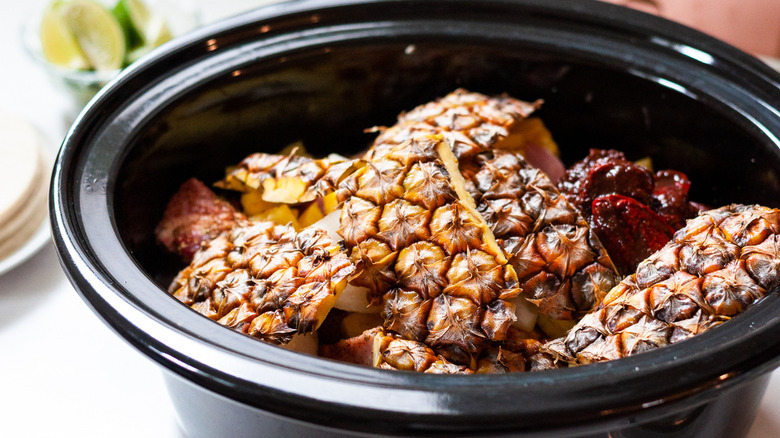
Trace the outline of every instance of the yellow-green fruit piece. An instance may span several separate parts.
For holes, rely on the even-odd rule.
[[[45,14],[47,23],[51,26],[61,26],[59,31],[70,33],[89,64],[88,67],[98,70],[115,70],[122,67],[126,50],[125,37],[117,19],[99,3],[92,0],[68,0],[66,1],[56,1],[50,4]]]
[[[68,26],[62,14],[54,8],[50,7],[44,11],[41,23],[40,34],[42,51],[45,58],[51,63],[58,66],[70,69],[88,69],[91,67],[89,62],[80,47],[75,36]]]
[[[172,35],[170,30],[164,19],[159,15],[154,13],[148,5],[141,0],[120,0],[112,12],[117,18],[124,29],[127,36],[128,47],[135,49],[140,47],[148,51],[171,39]]]

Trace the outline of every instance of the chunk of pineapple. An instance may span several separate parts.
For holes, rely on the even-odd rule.
[[[241,194],[241,203],[244,213],[248,216],[252,216],[259,215],[268,210],[276,206],[278,204],[267,202],[262,199],[262,192],[258,190],[251,190]]]
[[[338,203],[336,192],[332,192],[323,197],[319,197],[309,204],[301,213],[298,219],[300,226],[304,228],[316,223],[321,220],[326,216],[336,210]]]
[[[257,221],[271,221],[282,225],[291,224],[298,232],[301,228],[298,220],[298,216],[297,212],[286,204],[280,204],[262,211],[256,215],[252,215],[250,219]]]
[[[577,322],[576,320],[565,320],[553,319],[541,313],[537,317],[536,322],[539,327],[545,334],[551,338],[559,338],[565,336],[568,332]]]
[[[651,171],[653,171],[653,165],[652,158],[648,156],[642,158],[635,161],[634,163],[647,169]]]
[[[316,202],[320,204],[320,208],[324,215],[327,215],[335,211],[339,204],[336,193],[332,192],[327,195],[323,197],[318,198]]]
[[[380,327],[383,323],[383,319],[379,313],[350,313],[341,321],[341,335],[345,338],[350,338],[358,336],[366,331],[376,327]]]
[[[298,218],[298,221],[301,227],[305,228],[321,220],[325,216],[316,201],[313,202],[306,208],[301,213]]]
[[[560,157],[560,151],[550,132],[546,127],[541,119],[537,117],[533,117],[519,120],[513,128],[508,136],[495,145],[496,148],[515,152],[523,153],[527,144],[533,144],[548,151],[556,157]]]
[[[308,186],[300,177],[287,177],[283,176],[278,178],[268,178],[262,181],[262,185],[263,189],[262,194],[262,199],[267,202],[294,204],[300,202],[303,195],[307,192]]]

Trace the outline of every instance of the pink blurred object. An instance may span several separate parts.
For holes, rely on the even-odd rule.
[[[545,173],[555,185],[562,178],[566,170],[561,160],[546,149],[530,143],[525,145],[524,156],[526,160],[529,164]]]
[[[716,37],[752,54],[773,57],[780,57],[780,1],[776,0],[603,0],[612,3],[627,6],[647,12],[654,13],[697,29]]]

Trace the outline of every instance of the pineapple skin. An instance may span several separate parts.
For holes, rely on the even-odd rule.
[[[296,232],[292,227],[279,225],[272,222],[244,223],[210,241],[204,242],[200,251],[196,253],[191,264],[179,273],[169,287],[169,292],[183,303],[207,317],[235,330],[274,344],[286,344],[297,334],[311,333],[316,330],[332,307],[354,269],[340,245],[333,241],[324,230],[309,228]]]
[[[560,368],[563,362],[556,362],[552,356],[541,351],[543,344],[541,335],[537,332],[527,332],[511,327],[506,340],[487,348],[467,366],[455,364],[433,350],[424,343],[405,339],[379,325],[366,329],[355,336],[343,339],[331,344],[320,345],[319,356],[331,359],[384,369],[401,370],[430,373],[465,374],[500,374]]]
[[[270,203],[298,204],[312,201],[334,191],[342,179],[362,165],[362,160],[351,160],[335,155],[316,160],[305,156],[255,153],[246,157],[236,166],[228,171],[225,178],[215,183],[215,187],[246,193],[259,191],[261,200]]]
[[[380,133],[365,158],[369,160],[380,158],[414,135],[439,133],[444,135],[457,159],[462,161],[493,148],[498,142],[507,138],[518,122],[524,120],[541,106],[542,101],[526,102],[504,95],[492,97],[462,89],[458,89],[443,97],[415,108],[398,116],[398,123],[390,127],[376,127],[372,129]],[[510,149],[515,149],[515,145],[505,145]]]
[[[443,135],[459,162],[460,172],[466,180],[466,188],[475,200],[477,211],[483,216],[517,273],[523,296],[536,306],[539,311],[553,319],[573,320],[590,311],[621,278],[602,245],[576,207],[565,198],[545,174],[529,165],[517,151],[522,149],[512,134],[541,105],[541,101],[525,102],[506,96],[492,97],[459,89],[439,99],[400,115],[397,124],[388,128],[376,128],[380,134],[366,155],[367,160],[380,161],[399,156],[399,145],[415,135],[436,133]]]
[[[741,313],[780,285],[780,210],[760,206],[735,204],[702,213],[676,232],[672,240],[663,248],[638,265],[637,271],[611,290],[600,305],[575,325],[566,336],[549,342],[542,349],[561,360],[575,365],[618,359],[679,342],[710,329]]]
[[[339,190],[345,200],[341,213],[339,232],[357,268],[357,274],[349,283],[372,290],[372,301],[381,304],[385,328],[408,340],[425,343],[450,361],[460,365],[468,364],[492,341],[501,341],[515,318],[513,304],[507,301],[519,293],[513,268],[507,264],[502,250],[488,239],[489,230],[483,219],[468,203],[474,200],[461,198],[440,152],[444,148],[450,149],[441,135],[423,135],[408,140],[388,151],[385,156],[367,161],[366,166],[345,179]]]
[[[403,338],[397,335],[380,330],[373,336],[373,366],[377,368],[400,371],[409,371],[433,374],[474,374],[472,370],[466,366],[454,364],[442,356],[437,355],[434,351],[424,343]]]
[[[507,339],[500,343],[496,343],[484,351],[475,364],[475,372],[479,374],[503,374],[517,372],[525,372],[561,368],[565,363],[555,361],[554,357],[547,353],[542,351],[544,336],[537,330],[527,332],[512,326],[507,335]]]
[[[522,295],[543,314],[555,320],[572,320],[583,316],[602,300],[609,290],[618,283],[620,277],[601,243],[577,209],[557,190],[551,180],[541,171],[527,164],[521,155],[500,150],[478,155],[477,165],[468,180],[470,191],[477,201],[477,209],[491,228],[500,246],[506,251],[517,274]]]

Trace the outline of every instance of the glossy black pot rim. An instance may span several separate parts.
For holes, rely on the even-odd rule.
[[[273,5],[208,26],[163,47],[128,69],[99,93],[77,119],[64,142],[53,173],[50,207],[54,239],[63,267],[77,290],[104,321],[138,350],[182,378],[225,397],[288,417],[345,428],[370,430],[382,424],[386,431],[440,431],[480,421],[488,431],[542,429],[549,427],[587,429],[589,422],[612,417],[617,424],[630,415],[663,415],[665,407],[709,399],[774,368],[780,360],[780,301],[775,294],[730,323],[677,345],[614,362],[553,371],[493,376],[436,376],[368,369],[285,351],[222,328],[179,304],[151,281],[119,239],[113,217],[113,189],[127,139],[166,102],[218,71],[317,47],[448,36],[454,42],[493,38],[508,47],[514,39],[580,56],[583,62],[614,64],[625,71],[654,80],[725,109],[755,136],[780,145],[780,77],[769,67],[734,48],[692,30],[652,16],[593,1],[552,2],[545,0],[489,1],[436,1],[306,0]],[[96,155],[108,156],[113,168],[92,169],[87,162]],[[531,34],[500,33],[522,28]],[[373,423],[358,424],[362,418],[371,418]],[[551,40],[552,35],[571,37]]]

